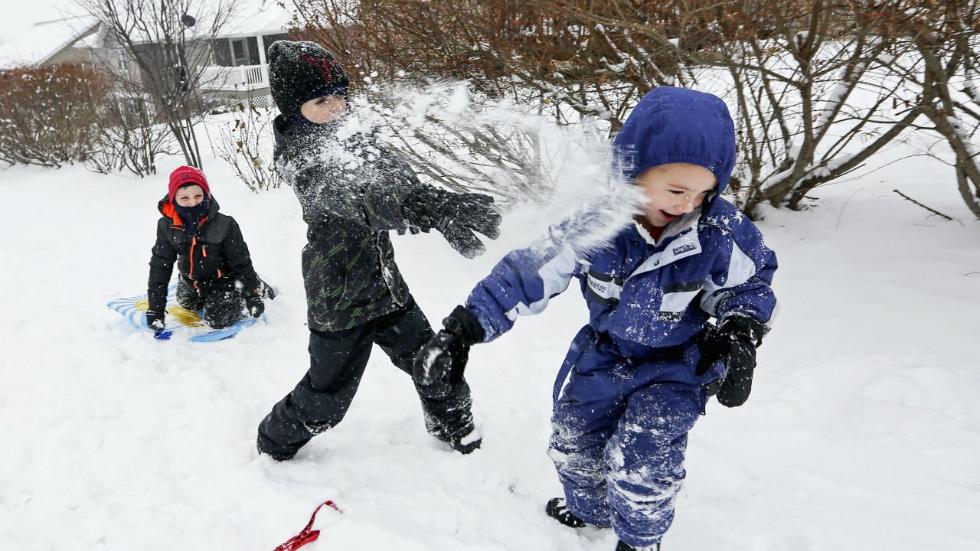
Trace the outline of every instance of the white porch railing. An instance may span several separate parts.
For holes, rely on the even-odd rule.
[[[247,66],[235,66],[231,67],[213,66],[204,67],[201,72],[200,88],[205,90],[226,91],[245,91],[268,87],[268,65],[249,65]]]

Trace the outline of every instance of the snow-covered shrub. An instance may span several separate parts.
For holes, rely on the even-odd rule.
[[[980,95],[977,85],[980,80],[980,0],[935,3],[928,0],[894,0],[878,9],[876,14],[879,24],[891,33],[902,50],[910,51],[910,55],[891,55],[880,60],[892,78],[900,79],[908,89],[904,102],[907,109],[920,110],[932,127],[920,124],[920,128],[929,130],[942,138],[953,154],[952,166],[958,189],[965,203],[976,217],[980,218],[980,140],[976,137],[980,129]]]
[[[100,130],[99,126],[100,110],[109,91],[109,84],[102,74],[82,65],[62,64],[51,66],[17,68],[0,72],[0,160],[9,164],[30,164],[55,167],[87,160],[94,150]]]
[[[175,154],[174,139],[172,134],[165,125],[157,122],[152,107],[152,101],[142,96],[114,95],[112,101],[106,102],[100,118],[99,131],[93,151],[85,164],[93,171],[106,174],[125,170],[140,177],[156,174],[156,157],[165,154]]]
[[[218,156],[229,164],[242,182],[253,191],[276,188],[281,184],[273,164],[273,138],[272,121],[277,111],[268,101],[258,101],[260,98],[248,98],[233,105],[231,109],[232,121],[221,128],[217,151]]]

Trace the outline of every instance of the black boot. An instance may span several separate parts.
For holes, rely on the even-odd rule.
[[[619,540],[617,547],[616,545],[615,551],[660,551],[660,544],[658,543],[647,546],[639,547],[635,547],[625,543]]]
[[[464,455],[468,454],[480,448],[482,444],[482,435],[476,428],[461,437],[451,439],[448,442],[452,449]]]
[[[580,528],[586,526],[586,523],[577,517],[569,511],[565,503],[565,498],[557,497],[549,500],[546,506],[546,514],[560,523],[573,528]]]
[[[471,423],[461,431],[465,434],[458,436],[449,436],[443,428],[428,420],[427,427],[430,434],[439,440],[449,445],[453,450],[465,455],[471,453],[482,446],[482,435],[476,427]]]
[[[258,433],[256,448],[259,454],[264,454],[269,456],[276,461],[280,462],[289,460],[293,458],[298,450],[284,448],[276,444],[272,440],[260,433]]]

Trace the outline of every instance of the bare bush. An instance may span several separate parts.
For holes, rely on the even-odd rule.
[[[55,167],[87,160],[95,147],[99,130],[99,109],[107,95],[109,88],[108,82],[97,72],[81,65],[64,64],[60,65],[16,69],[0,72],[0,160],[9,164],[30,164]]]
[[[353,2],[346,0],[291,0],[299,15],[298,24],[314,39],[336,52],[347,67],[386,80],[402,72],[422,82],[431,77],[449,80],[468,80],[476,91],[490,98],[509,97],[524,104],[544,106],[561,122],[574,121],[583,116],[608,120],[613,131],[618,129],[634,102],[654,85],[689,82],[689,77],[678,56],[671,50],[645,50],[628,59],[621,58],[615,38],[630,42],[631,36],[617,28],[589,25],[580,13],[543,1],[513,2],[502,0],[372,0]],[[648,24],[672,29],[683,24],[670,6],[645,12]],[[605,3],[589,2],[589,15],[605,11]]]
[[[980,124],[980,93],[977,88],[978,68],[980,64],[980,0],[956,0],[945,2],[929,0],[895,0],[878,6],[875,12],[875,25],[894,37],[906,55],[892,56],[886,60],[887,69],[903,81],[909,91],[903,102],[924,114],[931,125],[925,128],[941,135],[954,154],[954,172],[961,197],[974,215],[980,219],[980,151],[975,136]]]
[[[232,120],[230,124],[221,128],[217,154],[231,166],[241,181],[253,191],[267,190],[278,187],[280,182],[273,163],[272,131],[271,124],[276,111],[265,102],[256,102],[250,97],[234,105],[231,110]]]
[[[102,108],[100,120],[100,131],[97,137],[94,151],[89,157],[87,165],[93,171],[105,174],[121,171],[127,171],[140,177],[156,174],[156,160],[158,156],[176,154],[173,136],[165,125],[156,123],[151,101],[139,95],[126,95],[118,93]]]
[[[690,67],[699,69],[698,84],[727,98],[734,107],[740,158],[732,183],[737,203],[751,214],[760,203],[798,208],[810,189],[838,178],[859,167],[908,128],[922,112],[916,109],[895,113],[893,99],[902,85],[899,79],[884,79],[880,59],[895,50],[895,38],[868,22],[873,7],[861,1],[813,2],[762,0],[751,2],[727,1],[704,5],[703,9],[685,12],[686,28],[700,27],[699,47],[684,47],[687,36],[673,36],[663,28],[644,24],[638,13],[649,8],[624,0],[611,0],[604,17],[587,14],[584,1],[559,2],[600,26],[616,25],[633,37],[632,42],[620,42],[624,57],[638,55],[640,48],[655,50],[670,49]]]

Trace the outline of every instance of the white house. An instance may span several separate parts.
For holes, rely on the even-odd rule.
[[[0,38],[0,70],[17,67],[45,65],[64,63],[92,63],[92,48],[98,47],[99,33],[99,21],[92,16],[82,15],[80,16],[63,16],[51,19],[38,21]]]
[[[255,10],[244,10],[237,12],[219,34],[212,45],[211,65],[202,72],[202,89],[215,95],[237,97],[269,94],[268,62],[266,54],[270,45],[276,40],[288,38],[286,31],[291,16],[280,7],[274,4]]]
[[[239,1],[237,10],[210,45],[210,53],[203,56],[207,64],[201,72],[200,87],[205,96],[221,98],[237,98],[269,95],[268,65],[266,55],[269,46],[276,40],[287,38],[287,28],[291,16],[282,8],[269,0],[262,2]],[[0,70],[16,67],[51,65],[61,63],[79,63],[104,66],[110,63],[116,71],[133,69],[123,50],[112,47],[96,18],[88,15],[65,17],[37,22],[10,36],[0,39]]]

